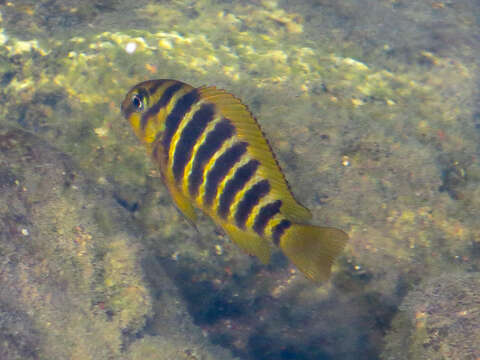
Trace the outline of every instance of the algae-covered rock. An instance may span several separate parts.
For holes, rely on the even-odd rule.
[[[107,246],[105,255],[103,260],[104,266],[105,307],[113,313],[113,318],[117,321],[120,328],[125,331],[136,332],[142,329],[145,323],[145,320],[151,310],[151,301],[150,296],[142,281],[140,265],[137,261],[138,257],[135,244],[131,244],[124,238],[120,237],[113,240]]]
[[[38,359],[39,355],[39,349],[40,337],[37,331],[36,331],[28,314],[16,310],[9,305],[5,306],[0,302],[0,359],[9,360],[31,360]]]
[[[479,272],[469,273],[454,272],[427,279],[414,290],[408,293],[400,307],[401,311],[397,314],[392,323],[392,328],[385,338],[385,349],[381,356],[383,360],[400,360],[404,359],[427,360],[455,359],[470,360],[477,360],[480,356],[480,295],[478,291],[480,287],[480,276]]]
[[[146,336],[143,338],[138,340],[130,347],[129,352],[128,360],[142,360],[146,359],[153,360],[169,360],[173,359],[178,360],[214,360],[233,359],[228,353],[228,352],[217,347],[216,352],[209,352],[205,345],[191,345],[185,344],[184,340],[173,337],[155,336]]]
[[[31,134],[20,130],[2,128],[0,135],[0,162],[3,168],[0,217],[1,225],[0,245],[2,252],[0,297],[3,303],[18,309],[28,315],[30,326],[40,339],[35,349],[39,356],[50,358],[79,358],[90,359],[114,357],[121,353],[122,332],[109,319],[105,312],[97,311],[92,291],[98,283],[97,277],[103,266],[97,255],[105,239],[94,223],[89,210],[97,205],[86,197],[87,185],[68,157]]]
[[[141,248],[133,237],[111,226],[112,223],[128,223],[112,196],[106,197],[86,180],[70,158],[30,133],[15,128],[0,128],[0,284],[0,339],[2,343],[0,354],[1,360],[46,358],[57,359],[120,359],[128,355],[128,345],[134,344],[135,338],[130,336],[143,332],[147,318],[152,316],[152,301],[141,264]],[[164,331],[165,336],[176,334],[176,345],[169,345],[172,353],[209,344],[200,341],[201,336],[185,338],[173,328],[170,332]],[[155,278],[163,284],[167,281],[161,269],[157,269]],[[177,323],[188,321],[188,312],[177,313]],[[173,290],[163,293],[162,300],[175,304],[169,297],[174,295]],[[192,324],[190,333],[199,332]],[[161,353],[161,346],[157,344],[156,352]],[[229,359],[226,351],[222,359]],[[104,219],[97,223],[96,218]]]

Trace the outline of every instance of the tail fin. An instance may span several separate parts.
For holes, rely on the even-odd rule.
[[[335,258],[341,253],[348,239],[347,234],[340,230],[333,228],[321,227],[309,225],[296,224],[292,224],[292,226],[285,230],[280,239],[280,247],[284,253],[304,275],[314,281],[328,280],[331,272],[331,267]]]

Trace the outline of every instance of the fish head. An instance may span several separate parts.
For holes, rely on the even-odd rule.
[[[135,133],[140,139],[144,139],[145,135],[145,119],[148,115],[148,110],[152,101],[152,90],[155,84],[155,80],[150,80],[138,84],[129,90],[121,104],[121,110],[122,114],[129,122]]]

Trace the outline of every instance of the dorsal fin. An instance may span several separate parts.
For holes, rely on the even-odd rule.
[[[222,115],[233,123],[236,129],[239,138],[249,143],[248,152],[253,158],[261,162],[260,171],[263,171],[265,178],[270,181],[273,192],[278,195],[283,202],[282,209],[282,213],[292,220],[302,222],[310,220],[311,214],[309,210],[297,202],[294,198],[287,182],[283,174],[268,142],[256,120],[247,107],[236,97],[224,90],[213,87],[199,87],[199,91],[203,99],[216,105]]]

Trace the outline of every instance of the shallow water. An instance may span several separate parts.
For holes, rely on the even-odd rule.
[[[480,358],[480,298],[478,292],[480,280],[480,193],[478,79],[480,52],[478,2],[404,1],[120,1],[50,1],[0,1],[0,114],[0,359],[476,359]],[[195,231],[174,208],[157,172],[119,112],[120,103],[130,87],[149,78],[173,78],[198,86],[206,84],[226,89],[242,99],[254,113],[273,148],[297,199],[313,211],[315,224],[339,227],[351,237],[327,284],[312,284],[277,251],[268,267],[244,253],[217,231],[209,219],[201,217]]]

